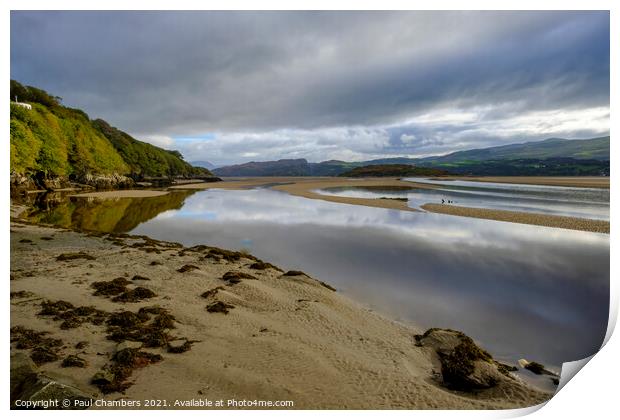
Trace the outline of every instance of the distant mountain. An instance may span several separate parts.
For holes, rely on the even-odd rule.
[[[533,159],[564,158],[583,159],[610,160],[610,136],[579,140],[570,140],[554,138],[536,142],[530,142],[455,152],[447,155],[423,158],[418,161],[425,162],[439,162],[444,163],[464,161],[481,161],[507,159],[511,160],[518,159]]]
[[[212,172],[218,176],[306,176],[311,172],[309,165],[306,159],[283,159],[278,161],[258,162],[250,162],[242,164],[222,167],[214,169]]]
[[[10,155],[11,185],[15,187],[32,188],[57,188],[68,185],[70,181],[108,188],[131,185],[133,181],[151,178],[199,177],[213,177],[207,169],[197,168],[184,161],[179,151],[169,151],[138,140],[100,120],[92,121],[86,113],[80,110],[62,106],[59,98],[51,95],[39,88],[23,85],[11,79],[10,99],[17,97],[19,102],[10,102]]]
[[[218,168],[212,171],[219,176],[337,176],[357,167],[376,165],[391,165],[396,164],[441,169],[457,174],[488,175],[609,175],[610,136],[580,140],[554,139],[455,152],[446,155],[421,158],[409,158],[405,157],[387,158],[358,162],[347,162],[334,160],[311,164],[304,159],[291,159],[263,162],[252,162]]]
[[[381,165],[372,165],[357,167],[345,172],[341,173],[339,177],[392,177],[435,176],[442,176],[451,175],[448,171],[434,168],[420,167],[404,164],[385,164]]]
[[[212,170],[216,168],[216,165],[208,161],[203,160],[201,161],[192,161],[188,162],[193,166],[196,167],[200,167],[208,169],[208,170]]]

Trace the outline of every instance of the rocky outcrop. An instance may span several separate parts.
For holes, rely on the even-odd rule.
[[[36,366],[26,353],[17,353],[11,356],[11,368],[10,372],[11,388],[11,409],[85,409],[90,407],[93,397],[78,389],[38,372]]]
[[[14,173],[16,172],[11,172],[10,177],[10,186],[11,190],[33,190],[37,189],[36,183],[35,183],[33,178],[22,174]]]
[[[97,189],[103,189],[126,188],[130,187],[134,185],[134,181],[130,178],[123,175],[116,174],[108,175],[99,175],[87,173],[78,179],[78,182],[91,186]]]
[[[96,189],[113,189],[128,188],[134,186],[134,180],[126,176],[117,174],[105,175],[88,173],[78,177],[55,176],[41,172],[29,175],[20,174],[12,172],[10,177],[12,191],[45,190],[51,191],[71,187],[92,187]]]
[[[491,388],[503,382],[513,379],[510,375],[506,366],[494,360],[490,354],[476,345],[472,339],[461,332],[448,329],[431,328],[421,335],[415,336],[416,346],[430,348],[435,354],[436,359],[439,363],[441,372],[440,381],[442,385],[448,388],[461,391],[472,391]]]

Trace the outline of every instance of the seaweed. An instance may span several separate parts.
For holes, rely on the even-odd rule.
[[[168,344],[167,352],[171,353],[183,353],[189,351],[191,348],[193,343],[198,342],[194,340],[186,340],[184,343],[178,346],[174,346],[170,344]]]
[[[90,382],[95,385],[105,394],[116,392],[121,392],[130,387],[132,383],[127,381],[135,369],[139,369],[163,360],[162,356],[130,348],[127,348],[115,353],[111,360],[111,364],[106,366],[104,369],[109,375],[104,374],[95,375]]]
[[[81,252],[73,253],[63,253],[56,257],[57,262],[58,261],[67,261],[79,259],[94,260],[97,258],[84,252],[80,251]]]
[[[337,289],[327,283],[323,282],[324,281],[319,281],[320,284],[324,287],[332,291],[337,291]]]
[[[141,342],[147,347],[164,347],[171,339],[166,330],[175,328],[174,324],[175,318],[164,309],[157,307],[146,307],[141,309],[136,313],[128,311],[115,313],[110,316],[108,320],[108,339],[118,342],[127,341],[137,341]],[[150,319],[150,314],[157,314],[151,322],[147,323]]]
[[[41,303],[42,310],[37,314],[40,316],[53,316],[55,320],[64,320],[60,326],[61,329],[69,329],[78,327],[85,322],[89,322],[94,325],[99,325],[103,323],[108,315],[105,311],[99,310],[91,306],[74,307],[71,303],[62,300],[57,302],[49,301],[45,301]]]
[[[221,259],[223,259],[229,262],[234,262],[238,261],[243,258],[248,259],[255,261],[259,261],[257,258],[245,252],[239,251],[232,251],[214,247],[206,247],[210,250],[205,254],[205,258],[212,258],[218,261]]]
[[[50,316],[54,315],[55,316],[65,312],[69,310],[74,309],[74,306],[70,303],[62,300],[58,301],[52,301],[46,300],[41,303],[42,310],[37,314],[39,315]]]
[[[58,360],[60,358],[59,353],[60,349],[63,345],[63,340],[47,337],[50,333],[46,331],[36,331],[19,326],[15,326],[10,329],[11,336],[10,341],[15,344],[17,349],[32,349],[30,357],[36,365],[40,365]]]
[[[81,341],[77,343],[76,342],[75,348],[78,349],[83,349],[89,345],[90,344],[86,341]]]
[[[185,273],[186,272],[196,270],[200,268],[194,265],[187,264],[185,265],[184,265],[180,268],[177,271],[181,273]]]
[[[224,287],[222,286],[217,286],[217,287],[210,289],[201,294],[201,297],[204,298],[211,298],[215,296],[220,290],[224,290]]]
[[[87,366],[87,361],[82,358],[76,355],[69,355],[62,361],[61,366],[65,368],[68,367],[76,367],[83,368]]]
[[[532,361],[534,362],[530,362],[523,367],[537,375],[540,375],[547,372],[547,371],[543,365],[537,362]]]
[[[295,270],[290,270],[283,274],[283,276],[304,276],[309,277],[307,274],[301,271]]]
[[[206,307],[207,311],[211,313],[220,313],[227,314],[229,313],[229,309],[233,309],[235,305],[228,304],[221,301],[217,301],[217,302],[210,304]]]
[[[139,286],[131,290],[129,290],[118,295],[111,300],[114,302],[138,302],[142,300],[151,298],[157,296],[153,291],[147,288]]]
[[[19,291],[13,292],[10,292],[10,299],[18,299],[32,297],[34,294],[31,292],[23,290]]]
[[[256,279],[256,277],[250,274],[242,272],[236,271],[230,271],[225,273],[222,277],[222,279],[229,282],[229,284],[235,284],[240,283],[242,279]]]
[[[279,271],[283,271],[283,270],[276,266],[272,264],[262,261],[258,261],[250,265],[251,270],[252,269],[259,270],[273,269]]]
[[[118,295],[127,291],[127,285],[132,284],[130,281],[123,277],[119,277],[109,281],[103,281],[95,282],[90,286],[97,290],[92,294],[96,296],[102,295],[105,296],[111,296]]]

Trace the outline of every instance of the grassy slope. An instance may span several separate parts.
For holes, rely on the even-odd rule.
[[[160,177],[175,176],[207,176],[211,175],[209,171],[203,168],[197,168],[184,161],[178,152],[168,151],[144,142],[135,139],[129,135],[111,126],[106,122],[100,119],[92,121],[92,125],[98,129],[112,144],[129,166],[132,174],[136,175]]]
[[[113,174],[160,177],[189,176],[211,176],[208,170],[194,167],[184,161],[178,152],[165,150],[137,140],[101,120],[91,121],[83,111],[62,106],[57,98],[40,89],[22,85],[15,81],[11,81],[11,98],[18,96],[18,100],[32,105],[32,110],[28,110],[12,103],[10,117],[11,172],[26,175],[31,175],[41,171],[50,176],[74,176],[78,179],[87,174],[109,175]]]

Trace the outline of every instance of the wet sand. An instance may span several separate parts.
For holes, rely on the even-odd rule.
[[[206,248],[188,248],[143,237],[94,235],[29,224],[14,219],[11,224],[11,325],[49,332],[49,337],[62,340],[61,359],[40,365],[40,371],[107,401],[118,400],[164,399],[168,401],[198,399],[281,400],[294,401],[294,408],[370,409],[393,408],[493,409],[531,406],[547,400],[551,395],[531,389],[515,379],[506,379],[493,388],[474,393],[454,392],[437,384],[438,357],[430,348],[416,346],[413,335],[422,332],[413,327],[394,322],[327,288],[320,281],[301,274],[286,276],[275,268],[255,269],[250,267],[255,261],[249,257],[228,260],[208,257]],[[155,306],[168,310],[175,320],[170,335],[194,342],[186,353],[171,353],[162,348],[140,349],[164,357],[158,363],[135,370],[129,379],[134,383],[123,393],[102,394],[90,381],[111,359],[118,350],[117,344],[106,337],[106,324],[96,325],[86,322],[72,328],[61,329],[62,320],[39,314],[43,300],[64,300],[75,306],[90,306],[109,313]],[[157,295],[135,303],[114,302],[111,297],[93,295],[93,283],[123,277],[131,282],[129,288],[146,287]],[[85,367],[62,367],[60,360],[74,353],[88,363]],[[252,276],[235,283],[223,280],[224,274],[231,271],[243,272]],[[207,311],[207,307],[218,302],[230,305],[228,314]],[[59,260],[60,254],[83,252],[89,259]],[[11,354],[29,351],[17,349],[12,343]],[[213,294],[207,297],[200,296],[210,289]],[[75,348],[79,342],[86,342],[80,350]]]
[[[113,198],[142,198],[162,196],[168,194],[168,191],[154,190],[141,189],[139,190],[121,190],[103,191],[84,193],[76,194],[72,195],[75,197],[94,198],[106,199]]]
[[[420,206],[424,210],[435,213],[499,221],[526,224],[567,229],[603,233],[610,233],[610,222],[601,220],[585,219],[572,217],[551,215],[511,211],[457,206],[445,204],[438,204],[431,203]]]

